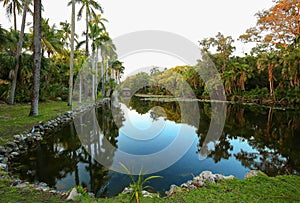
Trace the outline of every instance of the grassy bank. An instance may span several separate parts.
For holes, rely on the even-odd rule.
[[[232,180],[224,180],[218,184],[210,184],[208,187],[190,191],[180,191],[167,198],[144,198],[140,199],[142,203],[145,202],[153,202],[187,203],[210,202],[288,202],[300,202],[300,176],[278,176],[274,178],[268,177],[266,175],[260,174],[259,176],[250,178],[245,180],[240,180],[236,179]],[[68,202],[60,197],[59,195],[54,195],[47,192],[41,192],[28,188],[18,189],[14,187],[10,187],[11,182],[8,180],[0,180],[0,198],[1,202]],[[100,199],[94,200],[88,197],[80,197],[76,202],[86,202],[84,203],[96,202],[103,203],[101,202],[109,203],[130,202],[130,195],[119,195],[118,197],[106,199]]]
[[[71,107],[68,107],[66,102],[58,101],[50,101],[46,102],[41,102],[39,105],[39,116],[33,117],[29,117],[30,104],[18,104],[14,105],[0,104],[0,145],[4,144],[8,141],[12,140],[14,134],[21,133],[26,130],[30,129],[33,125],[38,123],[38,122],[42,121],[44,122],[55,118],[69,110],[71,110]]]
[[[16,187],[11,187],[12,182],[11,181],[11,180],[7,178],[2,178],[4,179],[0,179],[0,202],[13,203],[19,202],[20,203],[24,203],[45,202],[54,202],[56,203],[67,202],[63,199],[62,199],[60,195],[55,195],[48,192],[44,192],[35,190],[33,190],[30,185],[29,187],[20,189]],[[6,176],[6,173],[0,170],[0,176]]]

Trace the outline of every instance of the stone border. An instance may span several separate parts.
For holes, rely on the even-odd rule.
[[[226,176],[219,174],[214,174],[210,171],[204,171],[199,174],[199,175],[194,177],[193,180],[189,180],[179,186],[175,185],[171,185],[169,191],[166,192],[167,196],[164,198],[168,198],[176,193],[184,191],[189,191],[208,186],[208,184],[216,184],[223,180],[232,180],[236,177],[232,175]],[[244,179],[247,179],[256,176],[261,173],[262,174],[264,174],[260,171],[254,170],[250,170],[245,174]]]
[[[7,173],[9,172],[9,167],[10,161],[19,156],[27,152],[29,144],[35,143],[41,141],[48,136],[51,136],[60,129],[71,122],[75,117],[84,112],[92,108],[108,102],[111,100],[108,98],[106,98],[91,104],[83,105],[72,111],[67,112],[61,116],[46,122],[47,123],[40,122],[36,125],[32,127],[32,129],[28,131],[24,131],[24,133],[13,135],[14,141],[7,142],[5,146],[0,146],[0,170],[1,170]],[[12,180],[12,186],[19,188],[23,188],[31,186],[30,182],[25,182],[11,176],[7,175],[0,175],[0,180],[7,179]],[[47,191],[51,193],[56,194],[66,195],[66,193],[55,190],[49,187],[46,183],[41,182],[33,185],[35,189],[46,192]]]

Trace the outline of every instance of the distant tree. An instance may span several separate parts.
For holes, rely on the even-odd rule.
[[[22,50],[23,41],[25,28],[26,19],[27,11],[28,7],[30,3],[30,0],[25,0],[23,10],[22,19],[21,30],[19,35],[19,39],[17,47],[16,58],[16,66],[14,70],[13,71],[12,83],[11,87],[9,104],[14,104],[15,93],[17,81],[17,76],[20,64],[20,57]]]
[[[14,29],[16,32],[17,28],[17,15],[21,14],[22,10],[22,7],[25,5],[22,5],[23,0],[0,0],[0,2],[3,2],[3,7],[7,8],[6,9],[6,13],[9,18],[12,14],[13,15],[14,23]]]
[[[300,1],[296,0],[276,0],[274,5],[270,9],[259,12],[256,14],[257,18],[257,22],[256,26],[251,28],[247,29],[245,34],[241,35],[240,38],[243,42],[258,42],[262,44],[258,46],[261,47],[266,45],[267,49],[265,49],[263,54],[258,55],[258,57],[262,57],[257,61],[264,61],[264,63],[259,63],[258,65],[266,64],[268,71],[268,75],[270,96],[274,96],[274,75],[275,67],[279,67],[279,63],[289,63],[292,61],[288,60],[283,62],[279,62],[276,58],[283,55],[288,52],[288,55],[294,53],[288,51],[288,47],[297,39],[300,34]],[[297,64],[299,64],[299,57],[295,57],[294,60],[296,65],[289,65],[290,71],[295,73],[294,81],[297,85],[299,82],[299,73],[298,69]],[[276,50],[280,50],[279,54]],[[296,56],[297,54],[293,55]]]

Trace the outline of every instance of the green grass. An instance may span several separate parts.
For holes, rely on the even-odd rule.
[[[46,202],[61,203],[66,201],[59,196],[61,195],[55,195],[48,192],[43,192],[31,189],[30,186],[26,188],[21,189],[14,187],[10,187],[11,183],[10,180],[0,180],[0,202],[11,203],[29,203]]]
[[[268,177],[266,175],[260,174],[259,176],[243,180],[233,179],[235,180],[225,180],[218,184],[210,184],[208,187],[195,190],[178,192],[166,199],[164,198],[141,198],[139,202],[144,203],[152,202],[161,203],[167,202],[174,203],[187,203],[210,202],[279,202],[277,203],[286,202],[300,202],[300,176],[278,176],[274,178]],[[67,202],[58,195],[54,195],[47,192],[40,192],[29,188],[19,189],[9,186],[11,183],[7,180],[0,180],[0,202],[31,202]],[[119,195],[118,197],[94,200],[88,197],[83,196],[74,202],[93,203],[91,202],[108,203],[130,202],[131,195]],[[131,201],[131,202],[135,202],[135,200]]]
[[[268,177],[266,175],[260,174],[259,176],[244,180],[238,180],[238,179],[222,181],[220,184],[212,184],[207,188],[203,188],[186,193],[175,194],[175,195],[170,197],[170,199],[166,202],[200,202],[198,201],[205,202],[300,202],[300,176],[278,176],[274,178]]]
[[[69,110],[71,110],[71,107],[68,107],[66,102],[56,101],[50,101],[46,102],[41,102],[39,105],[39,116],[33,117],[29,117],[30,104],[20,104],[12,105],[0,104],[0,145],[4,145],[8,141],[13,140],[13,135],[20,133],[31,128],[35,124],[36,124],[40,121],[44,122],[55,118]]]

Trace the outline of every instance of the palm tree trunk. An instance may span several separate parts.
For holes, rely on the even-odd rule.
[[[91,63],[92,67],[92,99],[94,102],[95,98],[95,71],[94,73],[95,69],[95,61],[96,61],[95,57],[96,59],[95,55],[95,51],[93,51],[92,54],[92,59]]]
[[[16,17],[17,19],[16,12],[16,3],[17,2],[13,1],[13,9],[14,23],[14,30],[17,31],[17,20]]]
[[[105,85],[104,82],[105,84],[105,79],[104,66],[105,60],[104,62],[105,58],[103,53],[101,53],[102,60],[101,65],[101,72],[102,86],[102,98],[106,97],[105,96]]]
[[[89,25],[88,27],[89,19],[88,6],[89,6],[87,2],[86,7],[86,52],[85,54],[87,59],[89,55]],[[88,62],[86,62],[86,67],[84,68],[86,68],[85,72],[86,70],[84,81],[84,99],[86,102],[88,95],[88,83],[87,85],[88,78]]]
[[[98,79],[98,61],[99,49],[97,48],[96,54],[95,69],[95,84],[96,82],[95,87],[95,91],[96,97],[97,99],[98,91],[98,82],[99,84]]]
[[[268,77],[269,81],[270,95],[272,98],[274,95],[274,101],[275,99],[274,91],[274,87],[273,72],[273,68],[272,64],[268,64]]]
[[[31,103],[30,116],[37,116],[38,114],[38,105],[39,97],[40,81],[40,77],[41,57],[41,7],[41,0],[34,0],[34,20],[33,18],[34,24],[34,73],[34,77],[32,94]]]
[[[88,5],[86,5],[86,47],[85,54],[87,58],[89,54],[89,35],[88,37],[89,31],[89,25],[88,27],[89,20],[88,9]]]
[[[79,72],[79,96],[78,103],[81,104],[82,100],[82,74],[83,73]]]
[[[75,26],[75,0],[72,0],[72,6],[71,23],[71,42],[70,62],[70,70],[69,87],[69,91],[68,106],[71,106],[72,104],[72,99],[73,85],[73,81],[74,63],[74,44]]]
[[[14,104],[15,90],[16,90],[17,76],[20,64],[20,57],[22,49],[23,40],[25,27],[26,19],[27,10],[29,3],[30,0],[25,0],[24,8],[23,9],[22,20],[21,29],[20,33],[19,38],[17,49],[16,58],[16,66],[14,70],[14,76],[12,79],[12,84],[10,93],[10,97],[9,104]]]

